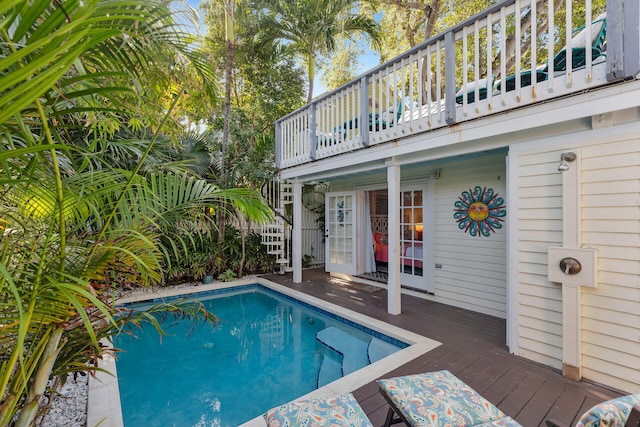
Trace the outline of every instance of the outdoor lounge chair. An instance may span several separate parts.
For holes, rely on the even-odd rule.
[[[592,60],[605,55],[606,21],[604,14],[591,23],[591,38]],[[585,25],[575,30],[576,34],[572,39],[572,56],[572,70],[586,66],[586,32]],[[567,68],[566,57],[567,53],[566,48],[564,48],[554,56],[553,67],[552,73],[549,69],[549,64],[539,67],[535,71],[535,78],[536,82],[541,82],[547,80],[550,74],[561,72],[566,72]],[[520,73],[521,87],[531,86],[533,78],[531,70],[525,70]],[[507,93],[514,90],[515,86],[516,74],[507,76],[504,80]],[[501,82],[497,82],[496,87],[497,91],[501,90]]]
[[[403,422],[408,426],[417,427],[435,426],[521,427],[518,423],[508,416],[447,370],[439,371],[393,378],[378,380],[379,390],[390,406],[384,427],[388,427],[392,424]]]
[[[621,397],[606,401],[594,406],[590,410],[583,414],[576,425],[576,427],[640,427],[640,394],[636,394]],[[554,420],[546,420],[547,427],[565,427],[565,425]]]
[[[470,82],[466,85],[465,85],[456,92],[456,104],[463,104],[464,92],[468,93],[467,94],[467,103],[470,104],[475,102],[475,89],[476,85],[475,82]],[[489,91],[493,91],[493,77],[489,78],[479,79],[477,84],[478,88],[478,99],[481,100],[486,99]]]
[[[329,398],[321,399],[296,400],[269,410],[264,416],[268,427],[294,427],[298,426],[313,427],[374,427],[350,392]]]
[[[369,113],[368,127],[369,131],[378,131],[396,125],[402,114],[402,102],[399,102],[395,107],[393,106],[388,109],[376,114]],[[347,134],[346,136],[347,129],[356,129],[359,125],[359,118],[357,117],[350,120],[345,121],[340,129],[344,130],[344,137],[346,140]]]

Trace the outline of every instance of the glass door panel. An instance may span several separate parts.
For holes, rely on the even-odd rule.
[[[401,284],[422,289],[427,287],[426,281],[423,270],[425,257],[423,247],[423,236],[424,224],[423,220],[424,197],[423,198],[424,188],[402,188],[400,200],[400,217],[401,221],[400,228],[401,232],[400,239],[400,254]]]
[[[355,192],[341,192],[339,193],[327,193],[325,205],[326,213],[325,219],[326,223],[326,252],[325,267],[327,271],[349,274],[356,274],[355,237],[356,225],[354,221],[356,217]]]

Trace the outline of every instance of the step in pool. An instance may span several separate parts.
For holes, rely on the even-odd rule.
[[[331,350],[327,350],[334,353],[334,355],[328,354],[324,355],[322,360],[318,374],[317,383],[317,388],[322,387],[342,377],[342,356],[336,353]]]
[[[316,340],[328,347],[342,356],[342,371],[343,375],[347,375],[369,364],[368,351],[369,341],[353,335],[338,327],[332,326],[319,331],[316,335]]]

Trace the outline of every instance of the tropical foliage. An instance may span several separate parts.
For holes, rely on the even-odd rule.
[[[200,104],[211,102],[216,86],[214,76],[190,35],[176,25],[176,16],[165,1],[131,2],[127,0],[70,0],[44,1],[12,0],[0,2],[0,182],[2,194],[0,209],[0,425],[34,425],[39,400],[52,373],[59,376],[85,368],[86,362],[102,353],[97,340],[118,330],[121,321],[116,321],[109,296],[122,284],[150,285],[163,281],[163,263],[181,251],[188,251],[206,232],[179,233],[186,229],[193,231],[207,221],[204,211],[224,203],[245,216],[261,221],[270,214],[255,191],[244,189],[221,189],[193,174],[180,159],[171,160],[171,150],[155,150],[169,144],[166,136],[177,135],[196,108],[181,108],[195,93],[202,97]],[[196,307],[191,311],[196,318],[206,315]]]
[[[377,22],[359,7],[366,2],[350,0],[273,0],[275,1],[258,2],[259,10],[263,15],[259,27],[261,29],[260,38],[264,44],[273,43],[281,43],[283,47],[289,49],[304,58],[308,72],[309,88],[307,102],[311,101],[313,93],[313,85],[316,74],[315,68],[318,55],[332,53],[335,49],[339,36],[352,36],[359,35],[368,37],[373,44],[377,44],[379,40]]]

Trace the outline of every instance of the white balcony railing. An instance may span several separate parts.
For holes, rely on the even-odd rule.
[[[336,155],[511,109],[605,84],[611,81],[636,76],[639,67],[638,52],[638,0],[608,0],[606,8],[596,6],[596,0],[505,0],[339,88],[316,99],[304,107],[276,121],[277,167],[285,168]]]

